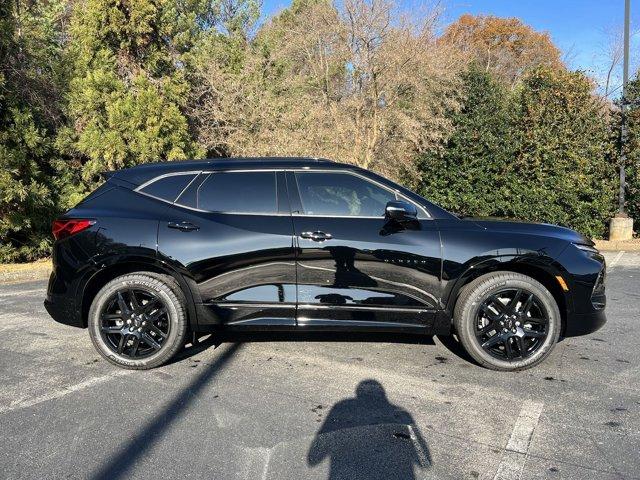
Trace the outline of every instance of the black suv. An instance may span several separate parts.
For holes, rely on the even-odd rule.
[[[170,359],[184,344],[188,332],[212,332],[217,329],[318,330],[409,332],[428,335],[456,333],[469,354],[480,364],[500,371],[531,367],[546,358],[560,337],[592,332],[605,324],[604,260],[589,239],[569,229],[551,225],[458,218],[416,194],[376,174],[353,166],[319,159],[245,158],[148,164],[112,173],[103,185],[54,222],[53,269],[44,306],[58,322],[88,328],[95,347],[108,360],[120,366],[139,369],[155,367]]]

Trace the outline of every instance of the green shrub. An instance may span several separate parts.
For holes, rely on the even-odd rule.
[[[510,93],[485,74],[473,69],[465,75],[463,95],[464,108],[453,116],[455,131],[441,154],[420,158],[424,194],[446,208],[468,215],[495,216],[560,224],[594,237],[604,237],[607,222],[614,208],[616,171],[613,163],[607,109],[592,92],[592,84],[583,73],[541,68],[532,72]]]

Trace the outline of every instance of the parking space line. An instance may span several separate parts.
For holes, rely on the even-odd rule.
[[[97,377],[94,377],[74,385],[68,386],[37,397],[16,402],[6,406],[0,406],[0,414],[3,414],[22,409],[65,396],[72,393],[97,385],[111,379],[135,372],[132,370],[121,370]]]
[[[520,478],[525,462],[532,436],[537,425],[543,409],[544,404],[539,402],[526,401],[523,405],[516,421],[510,438],[505,449],[505,453],[501,462],[498,467],[494,480],[516,480]]]
[[[415,431],[412,425],[407,425],[410,434],[410,438],[414,446],[414,448],[418,458],[420,467],[425,468],[431,466],[431,461],[427,452],[424,451],[423,445],[418,439]]]
[[[625,251],[620,251],[614,258],[609,266],[609,270],[613,269],[622,257],[624,255]]]

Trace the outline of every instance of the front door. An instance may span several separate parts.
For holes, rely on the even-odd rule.
[[[375,329],[424,329],[432,326],[441,293],[440,276],[440,240],[435,223],[423,209],[418,220],[405,224],[400,224],[386,220],[384,215],[386,202],[400,198],[399,194],[352,171],[306,171],[288,172],[288,183],[297,248],[297,325],[303,327],[339,327]]]

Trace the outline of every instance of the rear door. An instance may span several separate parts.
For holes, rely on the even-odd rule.
[[[386,203],[391,200],[402,199],[398,193],[354,172],[342,170],[316,171],[315,170],[288,172],[288,181],[298,253],[297,259],[298,299],[298,325],[305,327],[339,326],[378,329],[427,329],[431,327],[437,310],[441,293],[440,274],[441,258],[439,233],[434,222],[422,208],[419,220],[401,225],[387,221],[384,216]]]
[[[295,262],[293,244],[293,231],[286,188],[285,173],[271,170],[225,171],[203,172],[183,190],[159,225],[159,256],[177,266],[191,279],[207,316],[199,319],[200,323],[223,324],[236,327],[295,325]]]

